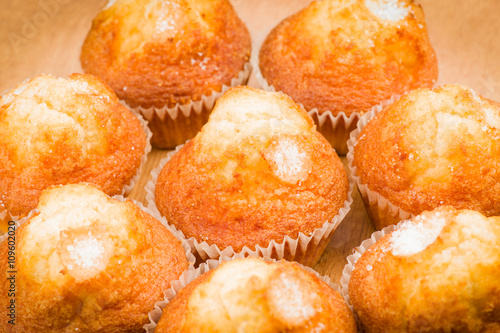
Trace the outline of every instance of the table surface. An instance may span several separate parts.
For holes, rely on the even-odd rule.
[[[0,94],[26,79],[42,74],[65,76],[75,72],[81,72],[79,57],[82,43],[90,28],[92,19],[108,0],[26,0],[20,1],[0,0]],[[496,13],[500,13],[500,0],[464,0],[460,1],[450,0],[416,0],[424,9],[430,38],[438,56],[439,66],[439,79],[437,84],[458,83],[469,86],[485,97],[500,101],[500,33],[500,21],[496,17]],[[349,213],[337,229],[323,255],[314,267],[320,274],[329,276],[333,282],[338,283],[348,254],[374,231],[367,216],[357,190],[353,192],[354,202]],[[252,59],[255,59],[260,45],[269,31],[284,18],[307,5],[311,0],[232,0],[233,5],[251,33],[253,42]],[[146,167],[129,197],[145,203],[144,187],[150,177],[150,172],[168,152],[154,149],[149,155]],[[253,75],[248,85],[259,87]]]

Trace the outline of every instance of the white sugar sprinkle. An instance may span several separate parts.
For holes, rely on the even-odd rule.
[[[307,301],[304,294],[302,292],[298,287],[298,285],[292,280],[294,279],[289,279],[286,275],[282,274],[281,276],[281,280],[283,283],[283,287],[282,294],[274,301],[278,301],[278,308],[286,311],[287,315],[294,317],[300,320],[306,320],[310,318],[315,315],[315,310]]]
[[[365,0],[365,4],[368,9],[375,15],[381,19],[395,22],[404,19],[408,15],[410,8],[403,5],[397,0]]]
[[[367,265],[366,268],[367,271],[371,271],[373,268],[373,266],[371,265]]]
[[[295,177],[303,171],[303,167],[306,159],[307,159],[307,154],[299,150],[299,149],[295,142],[289,139],[285,139],[283,140],[279,140],[277,149],[273,155],[273,160],[275,161],[277,168],[277,175],[281,178]]]
[[[111,7],[117,0],[109,0],[105,7],[102,9],[105,10]]]
[[[101,243],[97,239],[90,237],[85,239],[76,241],[73,246],[67,246],[71,259],[78,265],[83,268],[97,267],[98,261],[102,256],[105,250]]]
[[[446,223],[445,219],[441,218],[432,218],[422,222],[408,222],[400,229],[393,232],[390,240],[392,253],[397,256],[402,256],[415,254],[424,250],[436,240]]]
[[[498,129],[500,129],[500,116],[497,110],[496,113],[493,109],[489,108],[485,108],[483,109],[484,113],[484,118],[487,124],[491,127]]]

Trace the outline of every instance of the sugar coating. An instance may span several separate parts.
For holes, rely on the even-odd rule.
[[[117,0],[109,0],[105,7],[102,9],[105,10],[109,8],[114,5]]]
[[[75,240],[74,245],[69,245],[67,248],[70,254],[70,259],[72,259],[74,263],[83,268],[97,267],[100,259],[102,258],[104,251],[104,247],[97,239],[92,237],[91,233],[89,231],[89,237],[82,240]]]
[[[221,154],[225,151],[236,148],[241,149],[246,145],[250,146],[245,157],[249,164],[256,163],[262,159],[262,152],[276,168],[277,177],[286,177],[293,183],[299,180],[301,166],[304,159],[303,152],[290,141],[285,140],[281,142],[276,138],[292,137],[306,133],[311,132],[312,126],[304,115],[298,112],[294,103],[290,99],[279,97],[274,93],[257,90],[236,89],[225,94],[226,98],[218,100],[208,122],[195,139],[204,144],[204,150],[208,155]],[[232,170],[226,166],[225,171],[228,177],[232,174]],[[278,167],[279,161],[283,162],[287,165]],[[199,158],[204,159],[202,153]],[[266,148],[270,148],[266,153]]]
[[[404,256],[416,254],[426,249],[430,245],[435,242],[445,225],[446,221],[444,218],[434,217],[430,219],[428,218],[422,221],[422,218],[415,220],[419,222],[408,222],[400,229],[393,232],[390,241],[392,253],[397,256]]]
[[[381,19],[390,21],[394,22],[405,19],[409,15],[410,8],[401,3],[397,0],[365,0],[365,4],[368,9],[375,15]]]
[[[156,33],[162,33],[168,30],[176,30],[176,23],[179,19],[178,12],[179,5],[175,2],[168,2],[163,1],[161,9],[159,15],[159,17],[156,23]],[[171,8],[166,7],[171,4]]]
[[[495,128],[496,129],[500,129],[500,115],[495,110],[485,107],[487,108],[483,108],[485,122],[491,127]]]
[[[127,247],[130,251],[134,246],[129,238],[128,224],[130,224],[127,209],[120,203],[112,201],[103,193],[90,185],[75,184],[62,187],[56,187],[43,193],[38,208],[41,213],[31,219],[25,230],[24,243],[18,245],[24,249],[20,256],[20,260],[25,260],[36,268],[32,272],[36,281],[42,282],[50,280],[59,281],[65,277],[61,274],[67,269],[69,274],[78,280],[88,279],[99,274],[101,270],[105,269],[111,257],[122,252],[116,246]]]
[[[316,314],[316,311],[313,306],[309,303],[308,299],[314,299],[315,293],[306,296],[301,289],[300,283],[298,283],[292,278],[286,274],[281,273],[279,279],[282,284],[282,288],[273,288],[272,290],[274,294],[273,301],[273,305],[279,312],[282,317],[292,320],[299,325],[306,322]]]
[[[308,161],[310,157],[308,153],[298,146],[296,141],[286,137],[273,142],[273,149],[266,151],[265,156],[275,167],[273,169],[274,173],[282,180],[292,183],[305,180],[310,170]]]

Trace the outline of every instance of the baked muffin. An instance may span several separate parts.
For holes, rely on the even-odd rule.
[[[366,250],[357,261],[349,281],[349,291],[350,301],[365,333],[379,332],[388,333],[397,332],[500,332],[500,225],[500,217],[487,217],[477,212],[469,210],[457,210],[449,205],[424,213],[402,224],[398,230],[384,236]]]
[[[0,205],[13,216],[23,216],[36,207],[41,192],[50,185],[84,182],[92,183],[109,195],[120,194],[138,172],[148,141],[140,120],[120,103],[117,97],[104,83],[94,76],[82,74],[73,74],[68,79],[42,75],[21,84],[0,98],[0,198]]]
[[[139,119],[122,105],[114,93],[101,81],[94,76],[82,74],[73,74],[67,79],[43,75],[24,82],[0,98],[0,189],[0,203],[11,215],[23,216],[36,207],[41,192],[50,185],[86,182],[94,184],[109,195],[120,194],[138,172],[148,143],[145,131]]]
[[[2,271],[0,303],[0,315],[5,319],[0,322],[0,332],[139,332],[148,321],[147,315],[155,302],[163,299],[163,294],[188,266],[185,252],[179,241],[158,221],[128,200],[123,202],[110,198],[90,184],[71,184],[64,186],[51,187],[42,194],[38,208],[39,212],[32,215],[17,231],[15,237],[15,268],[11,266],[8,241],[3,241],[0,247],[0,264]],[[15,326],[8,324],[9,306],[13,299],[15,306]],[[6,278],[14,275],[15,295],[9,293],[12,281]]]
[[[469,88],[457,85],[446,85],[433,90],[423,89],[412,91],[379,113],[361,130],[359,138],[353,144],[352,173],[361,186],[365,186],[401,209],[415,215],[442,205],[450,205],[460,209],[470,209],[478,211],[487,216],[500,215],[500,109],[500,104],[481,97]],[[374,198],[364,196],[365,204],[378,230],[393,222],[378,214]]]
[[[260,68],[263,78],[278,91],[288,94],[298,103],[302,103],[307,110],[317,109],[313,116],[320,126],[319,130],[329,140],[339,153],[343,154],[347,152],[346,142],[350,131],[355,128],[357,117],[375,105],[395,95],[420,87],[431,87],[437,78],[438,69],[435,53],[429,41],[422,9],[410,0],[358,0],[346,2],[337,0],[315,1],[299,12],[287,18],[271,31],[261,47],[259,56]],[[329,117],[321,116],[325,113],[330,113]],[[343,119],[336,118],[343,113]]]
[[[285,236],[296,240],[300,234],[310,236],[339,213],[348,197],[349,182],[341,161],[328,143],[315,129],[314,123],[305,111],[284,94],[267,92],[247,87],[236,87],[228,91],[217,102],[208,122],[199,133],[167,162],[159,174],[155,189],[155,201],[159,212],[188,238],[193,238],[200,243],[214,244],[221,250],[231,246],[236,253],[246,247],[254,251],[257,246],[265,248],[272,242],[283,243]],[[301,244],[297,254],[304,250],[307,244]],[[286,249],[285,257],[292,256],[291,249]]]
[[[197,278],[180,291],[166,306],[154,332],[290,332],[357,332],[354,316],[340,295],[312,273],[306,271],[297,264],[285,261],[270,263],[254,258],[246,258],[226,262]]]
[[[248,31],[237,15],[228,0],[151,0],[147,1],[127,0],[111,1],[95,18],[82,48],[81,63],[85,72],[97,75],[110,85],[119,97],[132,107],[148,108],[153,107],[160,110],[148,112],[143,111],[153,132],[153,145],[162,148],[171,148],[193,137],[208,118],[211,107],[199,104],[195,112],[189,107],[181,109],[177,108],[168,112],[162,108],[172,108],[178,105],[186,105],[222,90],[223,85],[232,86],[232,79],[236,79],[250,57],[251,43]],[[245,84],[249,74],[247,71],[245,79],[239,80],[237,84]]]

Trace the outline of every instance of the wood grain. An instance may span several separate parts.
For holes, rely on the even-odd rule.
[[[91,25],[92,19],[107,1],[103,0],[24,0],[24,1],[0,1],[0,92],[7,90],[26,79],[44,73],[62,76],[81,71],[79,56],[82,43]],[[422,0],[417,2],[423,6],[429,30],[429,35],[438,55],[440,74],[438,83],[462,83],[475,89],[478,93],[495,100],[500,100],[500,62],[497,57],[500,52],[500,22],[495,15],[500,12],[500,0],[466,1],[444,0],[438,1]],[[356,189],[354,193],[355,200],[350,212],[336,231],[325,252],[315,267],[319,273],[330,276],[334,282],[338,282],[348,254],[374,231]],[[232,0],[233,4],[250,31],[253,39],[252,59],[256,59],[259,47],[267,34],[278,22],[308,4],[311,0]],[[143,189],[150,177],[150,172],[168,152],[154,149],[148,157],[147,167],[129,197],[145,203],[145,193]],[[256,80],[252,77],[249,84],[257,87]]]

